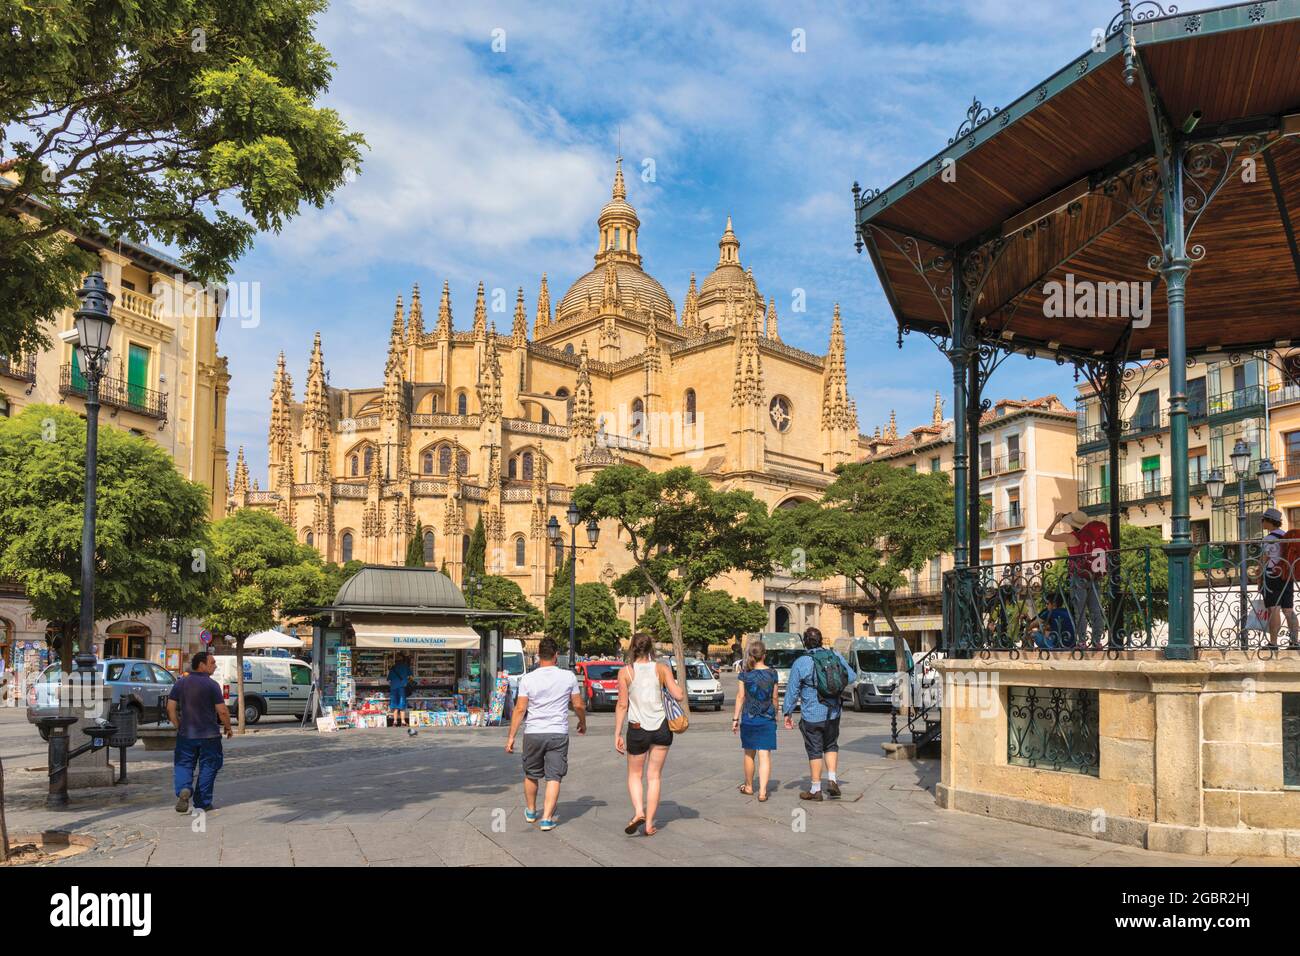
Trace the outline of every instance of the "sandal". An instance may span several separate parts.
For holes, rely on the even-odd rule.
[[[746,795],[753,795],[752,785],[742,783],[738,788],[739,792]]]
[[[758,802],[767,802],[769,798],[768,793],[761,793],[758,797]]]
[[[644,828],[644,835],[647,837],[653,836],[654,834],[658,832],[658,828],[648,825]]]
[[[640,816],[629,822],[624,831],[628,835],[634,835],[645,821],[645,816]]]

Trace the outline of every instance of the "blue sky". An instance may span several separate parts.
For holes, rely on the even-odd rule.
[[[476,283],[508,290],[506,311],[489,317],[508,327],[516,288],[523,285],[531,322],[540,274],[548,272],[553,303],[593,262],[596,213],[608,197],[620,132],[630,201],[639,209],[644,265],[666,288],[680,310],[691,271],[701,280],[716,264],[718,239],[729,213],[762,293],[776,299],[784,340],[813,352],[825,351],[833,303],[840,302],[848,343],[849,382],[864,433],[897,411],[900,428],[929,421],[935,388],[951,396],[949,366],[928,341],[913,335],[898,351],[894,323],[868,258],[854,252],[850,185],[883,188],[944,147],[976,95],[988,107],[1005,105],[1080,53],[1119,7],[1115,0],[889,0],[868,4],[446,4],[405,0],[337,0],[319,22],[318,34],[338,63],[327,102],[370,142],[362,170],[323,210],[308,208],[280,234],[262,236],[231,278],[260,284],[260,322],[252,328],[225,321],[218,344],[232,365],[227,446],[245,445],[252,475],[265,483],[268,398],[276,355],[283,348],[300,399],[313,331],[320,330],[333,386],[379,385],[395,298],[420,283],[429,328],[443,279],[450,281],[457,328],[470,326]],[[1053,391],[1069,402],[1073,375],[1047,362],[1005,362],[989,389],[992,397],[1030,397]],[[794,30],[804,30],[806,53],[791,50]],[[790,311],[797,289],[806,292],[806,312]]]

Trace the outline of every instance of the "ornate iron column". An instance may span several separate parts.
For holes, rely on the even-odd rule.
[[[1119,479],[1120,467],[1120,442],[1123,431],[1123,423],[1120,415],[1122,363],[1113,354],[1106,364],[1104,395],[1108,449],[1109,530],[1112,548],[1117,549],[1122,546],[1120,534],[1121,483]],[[1118,633],[1122,625],[1121,597],[1121,562],[1117,559],[1110,562],[1109,575],[1109,595],[1111,612],[1109,624],[1110,645],[1115,647],[1119,640]]]
[[[965,417],[968,405],[966,384],[972,349],[967,341],[966,316],[963,298],[961,269],[957,265],[958,259],[954,258],[951,295],[951,315],[952,335],[948,354],[952,367],[954,388],[953,403],[953,474],[955,533],[954,566],[960,570],[969,566],[968,538],[968,455]]]
[[[1187,258],[1183,195],[1184,145],[1176,141],[1171,146],[1169,160],[1165,163],[1163,199],[1165,248],[1159,271],[1166,286],[1168,325],[1172,515],[1171,541],[1166,547],[1169,569],[1169,639],[1165,655],[1171,659],[1192,659],[1195,653],[1193,645],[1193,607],[1192,546],[1190,528],[1185,288],[1192,261]]]
[[[978,566],[980,562],[981,522],[980,466],[981,458],[979,427],[982,409],[982,393],[981,364],[978,349],[974,349],[970,356],[966,399],[967,403],[964,418],[968,433],[969,471],[968,529],[969,539],[969,565]]]

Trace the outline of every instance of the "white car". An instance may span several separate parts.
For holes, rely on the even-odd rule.
[[[704,662],[694,659],[687,659],[686,664],[687,685],[686,689],[688,705],[693,708],[705,708],[712,705],[714,711],[720,711],[725,698],[719,680],[714,677],[711,670]]]

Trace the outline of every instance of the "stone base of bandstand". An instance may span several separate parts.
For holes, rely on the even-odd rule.
[[[1300,858],[1300,789],[1283,783],[1283,694],[1300,693],[1300,655],[1285,652],[1270,660],[1239,651],[1201,650],[1196,661],[1167,660],[1159,651],[1089,652],[1075,659],[1058,652],[1046,661],[1034,652],[1013,656],[1001,652],[971,660],[945,660],[936,663],[943,676],[942,767],[936,802],[946,809],[980,814],[1152,850],[1198,854]],[[1097,691],[1097,775],[1016,765],[1008,757],[1008,692],[1011,687],[1037,687],[1041,701],[1056,687]]]

